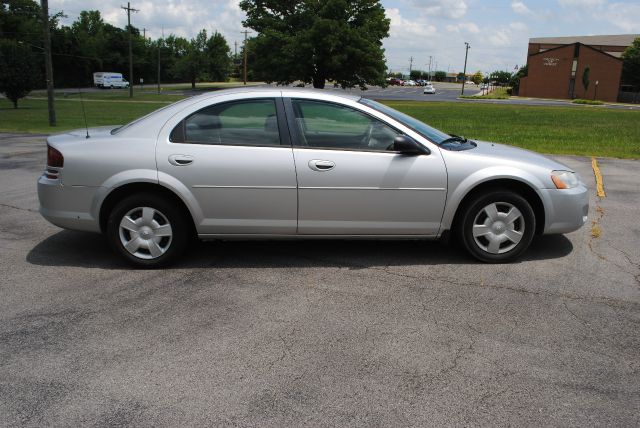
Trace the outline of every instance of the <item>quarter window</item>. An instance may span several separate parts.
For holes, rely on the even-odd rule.
[[[281,144],[278,126],[275,101],[271,99],[259,99],[218,104],[203,109],[189,116],[178,125],[172,132],[170,137],[172,142],[217,145],[234,145],[269,146]]]
[[[292,100],[299,136],[297,145],[304,147],[351,150],[371,150],[382,151],[393,150],[393,140],[399,133],[391,127],[376,119],[359,111],[346,106],[331,103],[305,100]]]

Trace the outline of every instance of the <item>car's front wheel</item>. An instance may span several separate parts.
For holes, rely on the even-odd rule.
[[[188,244],[190,235],[189,226],[181,210],[160,196],[152,194],[135,194],[121,200],[112,210],[107,223],[107,237],[112,247],[129,262],[140,267],[154,268],[166,265],[176,260],[185,250]]]
[[[533,238],[536,227],[535,215],[531,206],[523,197],[516,193],[508,191],[494,191],[487,194],[477,196],[466,205],[458,231],[459,239],[467,251],[474,257],[484,262],[495,263],[503,263],[513,261],[523,253],[529,246]]]

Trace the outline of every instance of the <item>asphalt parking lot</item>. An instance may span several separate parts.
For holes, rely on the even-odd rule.
[[[44,137],[0,133],[0,426],[140,425],[145,426],[226,425],[253,426],[320,426],[603,425],[636,426],[640,423],[640,290],[639,161],[599,159],[607,198],[596,197],[590,158],[557,157],[579,172],[592,189],[589,226],[568,235],[538,238],[522,261],[508,265],[482,265],[443,243],[413,242],[227,242],[198,244],[178,266],[160,271],[131,270],[113,255],[101,236],[58,229],[39,217],[35,183],[45,163]]]

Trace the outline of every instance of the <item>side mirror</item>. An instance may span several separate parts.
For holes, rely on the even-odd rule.
[[[419,155],[430,154],[429,149],[423,146],[416,141],[412,137],[405,135],[399,135],[395,137],[393,145],[394,150],[402,154],[409,155]]]

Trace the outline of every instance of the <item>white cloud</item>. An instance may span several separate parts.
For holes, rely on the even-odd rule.
[[[449,32],[462,33],[478,34],[480,31],[479,27],[475,23],[471,22],[463,22],[456,24],[452,24],[446,25],[445,29]]]
[[[401,14],[399,9],[395,8],[386,9],[386,15],[390,20],[390,38],[397,40],[402,39],[406,41],[420,41],[420,38],[431,36],[437,32],[436,27],[425,22],[404,18]]]
[[[462,17],[467,13],[468,7],[465,0],[407,0],[406,3],[409,3],[410,7],[415,10],[416,14],[421,14],[432,17],[443,17],[451,19],[458,19]]]
[[[509,24],[509,28],[510,28],[515,31],[520,32],[524,32],[528,30],[528,26],[524,23],[520,22],[514,22]]]
[[[525,3],[521,1],[514,1],[511,3],[511,7],[514,12],[518,14],[530,14],[531,10],[527,7]]]
[[[623,31],[627,33],[640,33],[640,3],[614,3],[608,5],[606,11],[601,15],[604,19]]]
[[[134,0],[130,6],[139,10],[131,15],[132,25],[141,30],[145,27],[147,36],[157,38],[161,36],[163,28],[165,36],[171,34],[188,38],[193,38],[200,30],[205,29],[210,34],[214,31],[218,31],[226,37],[229,44],[233,48],[233,41],[242,41],[242,21],[245,17],[244,12],[240,9],[238,0],[219,0],[212,2],[208,0],[166,0],[161,2],[149,0]],[[62,22],[67,25],[76,20],[81,10],[99,10],[104,20],[113,25],[124,28],[127,21],[127,15],[121,7],[121,2],[110,0],[51,0],[50,5],[51,12],[64,11],[69,17]]]
[[[582,7],[584,8],[600,6],[606,4],[606,0],[558,0],[559,4],[564,7]]]

